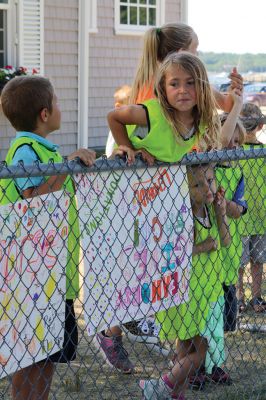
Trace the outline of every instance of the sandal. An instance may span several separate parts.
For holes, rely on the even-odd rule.
[[[260,313],[266,311],[266,301],[260,297],[254,297],[249,303],[250,305],[256,313]]]
[[[238,302],[238,307],[239,313],[243,313],[246,309],[246,304],[244,300],[245,299],[239,299]]]

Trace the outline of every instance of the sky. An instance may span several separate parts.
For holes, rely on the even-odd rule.
[[[240,53],[238,54],[249,53],[266,53],[266,42],[265,38],[266,34],[266,0],[188,0],[188,22],[197,34],[199,39],[199,51],[227,52]]]

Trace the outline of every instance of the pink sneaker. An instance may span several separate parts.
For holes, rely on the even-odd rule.
[[[102,355],[107,362],[110,366],[114,367],[125,374],[131,374],[134,370],[134,366],[129,359],[128,353],[123,346],[122,336],[115,336],[109,337],[105,336],[101,333],[97,333],[94,340],[94,345],[99,349]]]

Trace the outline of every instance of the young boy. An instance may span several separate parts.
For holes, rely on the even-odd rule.
[[[242,252],[241,231],[241,216],[247,212],[247,204],[244,197],[245,189],[243,172],[240,166],[233,162],[224,162],[216,166],[216,178],[219,184],[225,189],[226,207],[229,226],[232,239],[231,245],[227,249],[221,248],[221,256],[225,273],[224,290],[225,303],[224,322],[224,328],[225,332],[236,330],[237,307],[236,284],[238,280],[238,273]],[[232,109],[237,108],[238,111],[232,118],[231,113],[221,115],[222,128],[230,133],[231,139],[225,149],[236,149],[244,143],[245,135],[245,129],[239,118],[243,103],[242,99],[235,96],[235,104]]]
[[[219,257],[221,261],[224,273],[224,281],[223,285],[224,295],[224,333],[236,330],[237,312],[236,284],[238,279],[238,272],[242,251],[242,247],[239,222],[240,217],[247,211],[247,205],[244,199],[244,181],[242,169],[234,163],[227,162],[217,165],[215,171],[216,179],[218,185],[223,187],[225,191],[226,208],[226,212],[230,234],[232,239],[231,244],[227,247],[221,247],[219,253]],[[240,146],[244,141],[244,127],[236,115],[231,119],[230,113],[221,116],[221,120],[223,127],[228,133],[232,132],[230,141],[226,148],[229,149],[234,149]],[[206,367],[207,379],[214,383],[224,384],[228,385],[232,382],[228,373],[222,369],[223,360],[219,360],[214,364],[210,357],[206,357],[209,361]],[[240,113],[242,101],[240,100],[238,105]]]
[[[60,176],[19,178],[14,180],[10,179],[2,180],[1,185],[3,189],[0,195],[0,204],[5,204],[16,201],[21,198],[28,198],[59,190],[63,187],[71,194],[71,203],[68,216],[69,224],[69,233],[67,246],[68,250],[68,256],[66,270],[66,308],[64,342],[62,350],[44,360],[15,372],[12,378],[12,395],[14,400],[47,400],[54,371],[54,362],[61,362],[65,363],[75,359],[78,337],[73,302],[78,295],[79,285],[78,267],[79,261],[79,229],[75,199],[75,188],[70,176],[62,175]],[[12,142],[6,157],[7,165],[16,165],[19,160],[23,160],[25,165],[33,164],[37,160],[42,163],[46,163],[51,159],[55,162],[62,162],[63,158],[57,150],[58,146],[47,140],[47,135],[60,128],[61,114],[57,98],[52,85],[47,78],[36,76],[22,76],[13,79],[3,88],[1,99],[3,112],[17,132],[16,137]],[[92,165],[96,156],[94,151],[85,149],[79,149],[68,156],[68,161],[78,157],[88,166]]]
[[[248,212],[242,218],[243,253],[239,273],[239,311],[242,312],[246,307],[244,295],[243,283],[244,267],[250,262],[251,275],[252,281],[250,306],[257,312],[264,312],[266,309],[266,301],[262,298],[261,289],[262,285],[263,265],[266,261],[266,212],[265,208],[266,188],[265,184],[266,180],[266,167],[264,158],[244,160],[241,163],[243,170],[245,181],[245,194],[248,206]],[[241,114],[246,132],[246,137],[244,147],[245,150],[254,149],[265,146],[257,139],[257,134],[263,127],[263,116],[259,107],[251,103],[247,103],[243,106]]]
[[[121,107],[121,106],[129,104],[129,101],[131,93],[131,87],[127,85],[123,85],[116,89],[116,90],[114,94],[114,103],[115,107]],[[107,157],[111,157],[112,154],[115,146],[115,142],[111,131],[109,131],[108,137],[107,139],[105,152]]]

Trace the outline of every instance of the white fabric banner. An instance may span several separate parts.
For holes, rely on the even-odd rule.
[[[170,167],[156,167],[145,169],[92,173],[76,176],[82,243],[84,251],[84,300],[85,316],[89,335],[115,325],[142,318],[157,311],[177,305],[188,299],[188,283],[190,272],[193,238],[193,222],[186,175],[186,167],[172,166]]]
[[[66,278],[65,271],[67,256],[66,244],[68,233],[68,225],[66,217],[70,199],[61,191],[34,198],[29,201],[20,201],[0,207],[0,344],[0,378],[43,359],[56,352],[62,347],[64,335]]]

